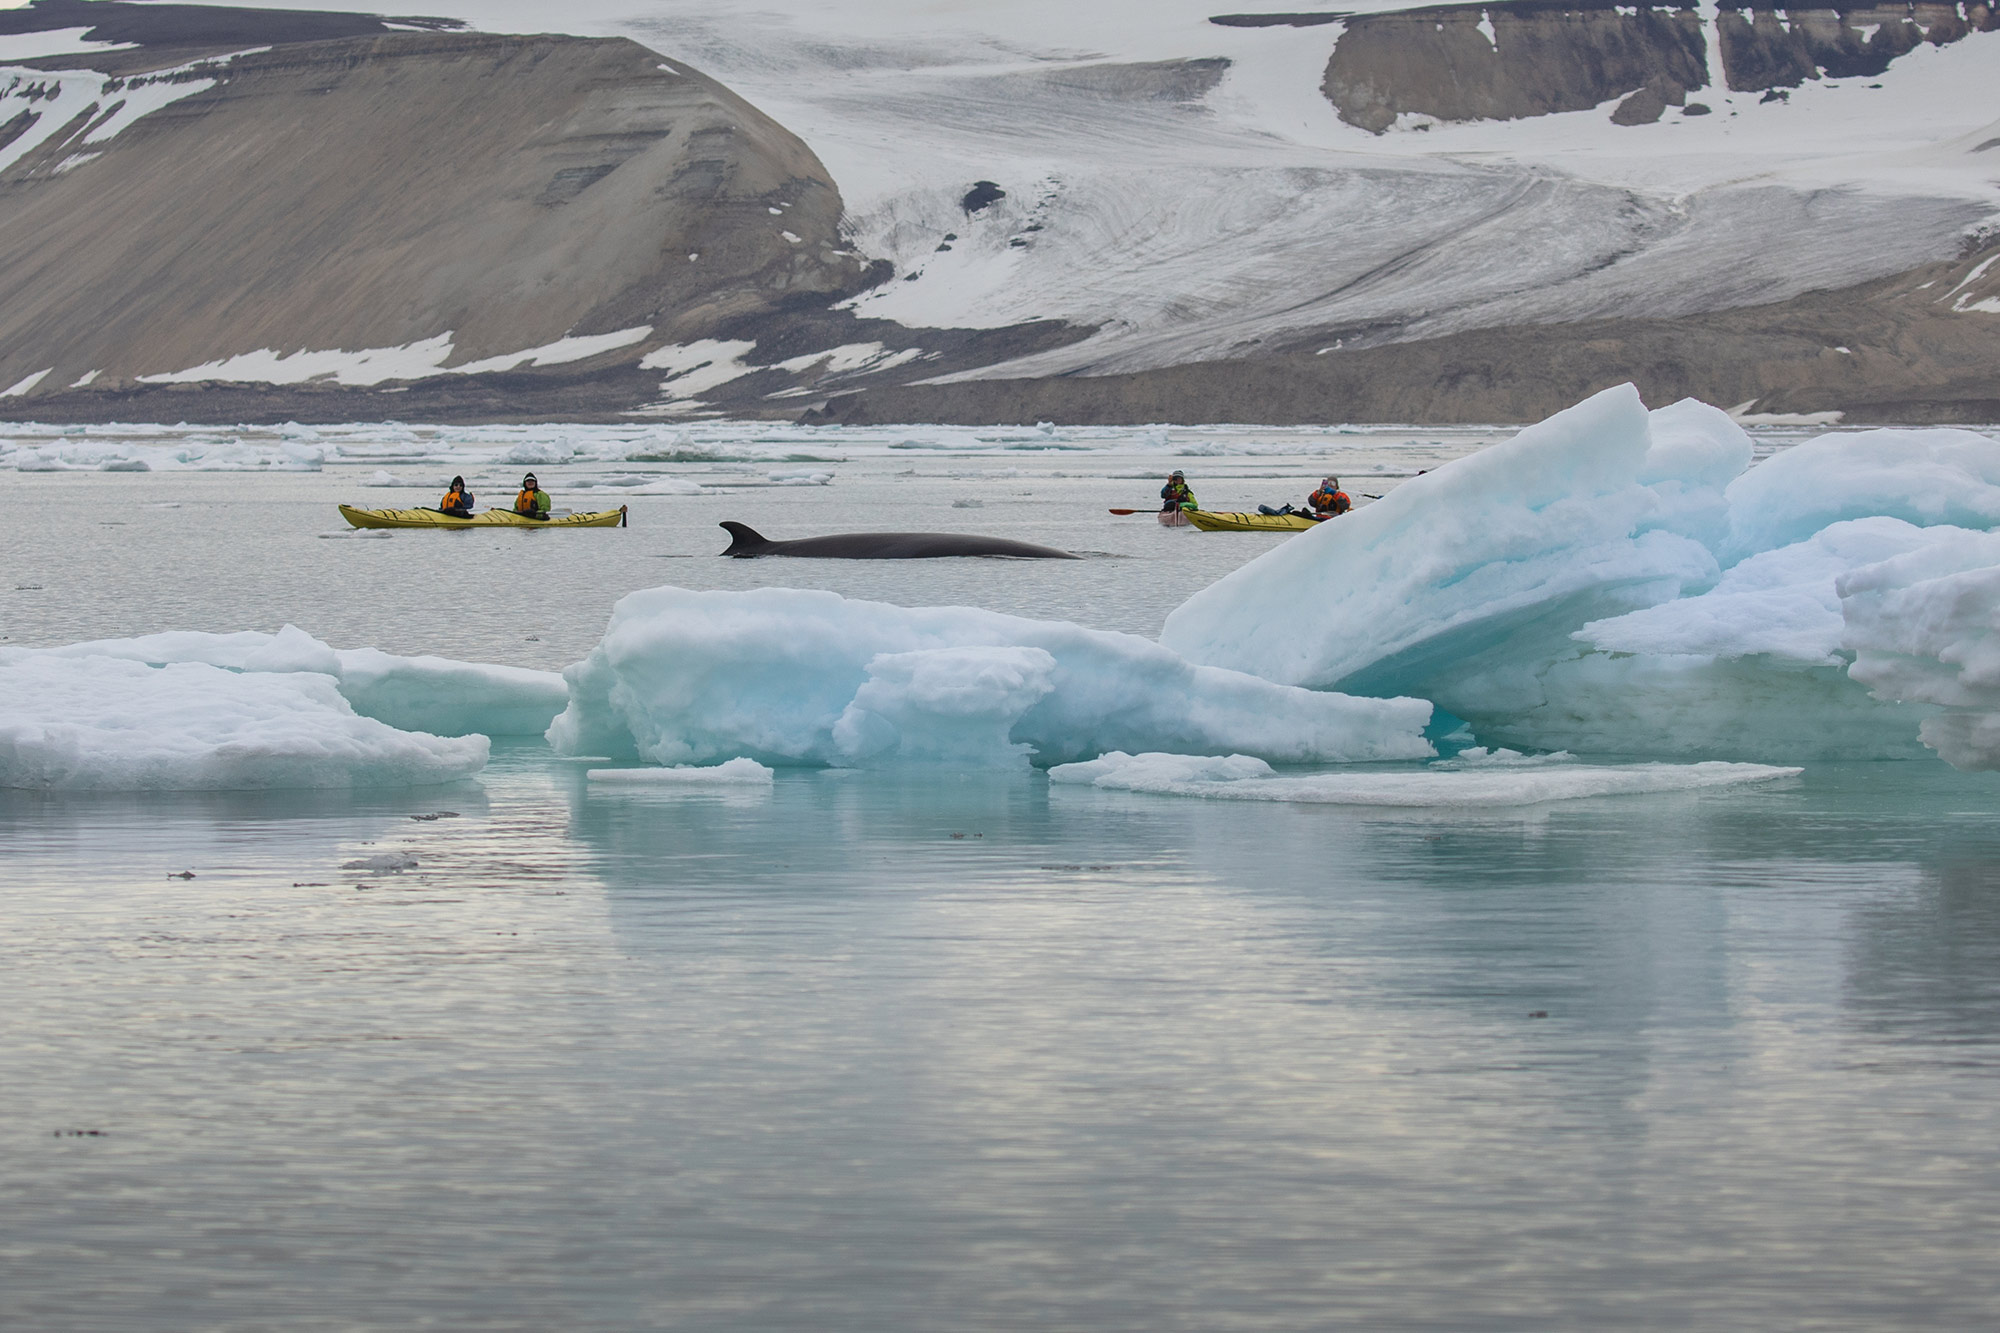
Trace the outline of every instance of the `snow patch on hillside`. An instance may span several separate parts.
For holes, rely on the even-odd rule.
[[[495,356],[449,368],[452,373],[475,374],[570,363],[601,355],[642,341],[653,332],[650,324],[597,335],[567,336],[551,344],[519,352]]]

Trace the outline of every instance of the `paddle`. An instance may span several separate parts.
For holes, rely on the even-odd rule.
[[[1114,515],[1132,515],[1142,511],[1130,508],[1111,508],[1108,512]]]

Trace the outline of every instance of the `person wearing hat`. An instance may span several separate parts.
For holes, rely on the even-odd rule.
[[[1351,498],[1342,490],[1337,477],[1329,476],[1324,478],[1317,489],[1308,497],[1307,504],[1314,519],[1325,519],[1347,513],[1352,507]]]
[[[539,521],[548,521],[552,504],[550,496],[541,489],[534,473],[525,475],[514,505],[514,513]]]
[[[1161,507],[1162,512],[1178,509],[1193,509],[1198,507],[1192,492],[1185,479],[1182,471],[1174,470],[1160,492],[1163,503]]]
[[[445,495],[438,506],[439,511],[446,514],[463,518],[473,518],[474,495],[467,490],[463,476],[454,476]]]

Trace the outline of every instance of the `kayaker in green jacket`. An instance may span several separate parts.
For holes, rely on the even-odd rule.
[[[1176,469],[1171,474],[1160,492],[1163,503],[1162,511],[1197,508],[1194,496],[1182,472]]]
[[[550,516],[552,501],[548,493],[542,490],[534,474],[530,473],[523,478],[522,486],[514,505],[514,513],[539,521],[547,521]]]

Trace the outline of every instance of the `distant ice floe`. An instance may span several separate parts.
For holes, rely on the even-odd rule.
[[[1384,807],[1512,807],[1606,796],[1676,792],[1768,781],[1798,775],[1799,768],[1722,762],[1591,765],[1547,761],[1465,766],[1435,765],[1417,772],[1347,772],[1281,776],[1264,761],[1239,754],[1222,757],[1112,753],[1095,760],[1053,767],[1048,774],[1051,784],[1214,799]]]
[[[94,641],[46,649],[5,651],[55,660],[116,660],[151,667],[197,664],[246,675],[307,673],[328,677],[355,712],[393,727],[445,736],[524,736],[541,734],[566,704],[567,692],[562,677],[554,673],[426,656],[400,657],[371,648],[338,650],[289,624],[277,633],[172,631],[134,638]]]
[[[418,484],[440,485],[455,471],[470,475],[477,468],[615,464],[764,465],[773,484],[815,484],[837,464],[860,458],[931,454],[946,458],[1006,456],[1009,462],[1031,464],[1030,455],[1124,456],[1134,476],[1147,476],[1168,457],[1296,457],[1376,451],[1366,470],[1387,467],[1398,473],[1434,463],[1434,454],[1473,449],[1495,437],[1493,427],[1426,429],[1451,440],[1413,438],[1405,427],[1300,427],[1162,426],[803,426],[773,422],[638,419],[619,424],[411,425],[399,422],[350,422],[317,426],[67,425],[27,422],[0,424],[0,470],[298,470],[364,463],[379,469],[421,461],[439,469]],[[1031,475],[1017,466],[963,475],[1000,476]],[[565,484],[603,485],[597,477],[566,478]],[[765,484],[735,477],[728,485]],[[808,461],[819,466],[769,468]],[[684,493],[665,485],[658,494]]]
[[[173,471],[231,472],[267,471],[320,472],[326,459],[326,450],[316,445],[291,439],[252,443],[240,439],[192,435],[170,445],[144,444],[129,440],[104,440],[68,436],[42,445],[0,440],[0,468],[23,472],[92,471],[126,472]]]
[[[678,766],[746,756],[770,764],[852,767],[912,763],[1004,768],[1090,757],[1114,749],[1207,753],[1238,751],[1291,762],[1352,762],[1427,757],[1429,705],[1414,699],[1362,699],[1286,687],[1240,673],[1194,666],[1146,639],[963,607],[904,608],[813,591],[768,588],[745,592],[702,592],[662,586],[620,599],[604,637],[586,660],[567,669],[570,703],[547,732],[558,753],[604,755]]]
[[[63,791],[205,790],[249,788],[399,786],[446,782],[476,774],[488,760],[489,742],[483,735],[454,738],[403,730],[357,714],[331,678],[317,673],[240,673],[193,661],[158,667],[102,655],[83,656],[0,649],[0,786]]]
[[[2000,442],[1965,430],[1871,431],[1812,439],[1753,467],[1750,440],[1723,412],[1688,400],[1650,413],[1629,385],[1602,393],[1505,442],[1412,479],[1375,503],[1281,545],[1199,593],[1168,617],[1161,641],[1187,658],[1316,688],[1428,698],[1490,743],[1600,755],[1691,756],[1773,761],[1916,757],[1925,743],[1966,767],[2000,763],[2000,722],[1986,743],[1984,676],[1960,662],[1975,649],[1983,562],[2000,571],[2000,541],[1981,531],[2000,523]],[[1950,590],[1919,573],[1955,561]]]

